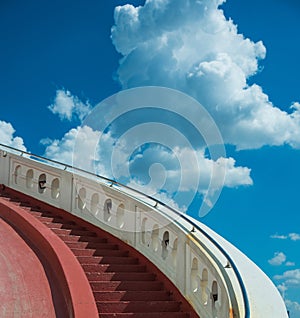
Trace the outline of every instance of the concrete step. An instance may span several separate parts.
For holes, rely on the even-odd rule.
[[[97,236],[96,233],[90,231],[86,229],[82,230],[78,229],[74,229],[58,228],[52,228],[52,231],[58,235],[58,236],[63,235],[69,235],[74,236],[72,235],[79,236],[88,236],[95,237]]]
[[[90,272],[119,272],[119,273],[123,272],[127,273],[134,272],[145,272],[146,270],[146,266],[138,264],[82,264],[83,269],[86,273]]]
[[[45,225],[51,229],[68,229],[81,230],[85,230],[85,228],[78,225],[74,223],[58,223],[48,222],[44,222]]]
[[[107,241],[107,239],[105,238],[91,236],[87,236],[69,235],[57,235],[65,242],[89,242],[102,243],[106,243]]]
[[[112,256],[127,257],[129,254],[129,252],[125,250],[121,250],[117,249],[113,250],[105,249],[97,249],[94,255],[97,256]]]
[[[89,273],[87,272],[86,274],[89,281],[143,281],[147,284],[147,281],[154,281],[156,277],[156,275],[152,273],[145,272],[139,273],[118,273],[114,272],[106,273]]]
[[[106,243],[88,242],[66,242],[67,245],[72,249],[86,249],[84,248],[91,249],[97,249],[104,250],[102,249],[116,250],[118,249],[118,245],[110,243]]]
[[[128,251],[124,251],[115,249],[112,250],[108,249],[81,249],[73,248],[71,249],[76,256],[117,256],[124,257],[128,255]]]
[[[144,312],[140,313],[101,313],[98,318],[188,318],[190,317],[189,313],[181,312],[152,312],[150,313]]]
[[[102,313],[109,313],[144,312],[174,312],[180,310],[180,303],[176,301],[114,301],[98,302],[97,300],[96,304],[99,312]]]
[[[94,257],[88,256],[77,256],[78,261],[82,264],[129,264],[136,264],[138,263],[138,259],[133,257],[111,256],[102,256],[104,257],[98,256],[92,256]]]
[[[62,218],[58,216],[47,216],[35,215],[35,216],[39,221],[43,223],[48,222],[53,222],[57,223],[62,222]]]
[[[52,213],[38,210],[33,210],[29,208],[25,208],[29,210],[27,211],[31,214],[35,216],[46,217],[54,217],[54,215]],[[58,216],[57,218],[59,218]]]
[[[166,300],[170,300],[170,296],[168,292],[163,290],[159,291],[104,291],[94,292],[94,296],[96,301],[128,301],[132,300],[137,301],[152,301],[156,300],[159,301]]]
[[[94,281],[90,281],[90,284],[94,292],[103,291],[156,291],[163,290],[163,283],[159,281],[149,281],[146,283],[142,281],[109,281],[105,282]]]

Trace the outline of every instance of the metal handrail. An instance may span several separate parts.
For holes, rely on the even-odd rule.
[[[63,166],[65,171],[68,167],[69,168],[75,171],[81,172],[98,178],[104,180],[112,185],[116,185],[131,191],[155,202],[153,208],[157,208],[158,204],[166,208],[170,211],[186,221],[192,226],[192,229],[196,229],[210,241],[225,257],[233,270],[236,277],[240,286],[243,298],[245,310],[245,318],[250,318],[250,306],[246,288],[241,275],[235,263],[232,258],[224,248],[210,235],[202,229],[194,222],[183,213],[169,206],[163,202],[136,189],[132,188],[117,181],[97,174],[91,172],[71,165],[59,162],[59,161],[43,157],[42,156],[33,154],[26,151],[20,150],[10,146],[0,143],[0,147],[4,147],[11,150],[19,152],[21,157],[25,154],[28,155],[33,159],[34,158],[44,161]]]

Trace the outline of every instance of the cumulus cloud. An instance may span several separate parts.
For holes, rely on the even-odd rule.
[[[14,136],[15,132],[15,130],[11,124],[0,120],[0,143],[16,148],[20,150],[26,151],[26,146],[25,148],[24,142],[22,138],[17,136]]]
[[[234,158],[220,158],[215,161],[205,157],[205,153],[203,149],[197,150],[177,147],[171,152],[162,148],[154,149],[150,147],[146,149],[143,153],[139,153],[133,156],[131,153],[126,153],[126,148],[123,148],[123,158],[125,159],[121,167],[124,168],[124,162],[128,163],[127,169],[131,171],[132,175],[141,182],[145,184],[151,183],[151,187],[159,188],[170,193],[196,191],[201,194],[205,194],[211,183],[211,178],[215,179],[214,185],[216,190],[224,185],[227,187],[247,186],[252,184],[252,180],[250,176],[250,169],[243,167],[236,166]],[[197,164],[191,164],[196,160]],[[225,170],[225,179],[223,174]]]
[[[46,147],[45,156],[104,176],[121,182],[142,190],[146,193],[150,193],[158,199],[162,200],[177,208],[180,207],[182,211],[188,207],[186,203],[190,203],[195,195],[199,194],[205,197],[209,187],[213,187],[211,195],[224,186],[230,187],[247,186],[252,184],[249,168],[238,166],[233,158],[227,158],[221,157],[215,160],[208,158],[204,148],[199,148],[176,146],[176,137],[174,143],[174,147],[167,148],[157,144],[149,144],[143,145],[138,138],[126,138],[126,133],[121,136],[115,135],[113,127],[104,132],[90,127],[83,122],[81,127],[73,128],[59,140],[52,140],[46,139],[42,141]],[[96,117],[97,124],[99,116],[95,113],[92,118]],[[208,196],[205,200],[209,201],[213,198]]]
[[[261,41],[255,43],[238,32],[236,25],[230,20],[226,19],[220,6],[225,0],[205,0],[201,1],[177,0],[147,0],[143,6],[124,5],[116,7],[114,16],[115,24],[112,28],[111,36],[116,49],[122,56],[117,74],[123,88],[130,88],[145,85],[159,85],[178,89],[194,97],[206,107],[215,119],[221,131],[226,143],[234,145],[239,149],[259,148],[265,145],[279,145],[288,144],[296,148],[300,148],[300,103],[294,102],[289,113],[274,106],[260,86],[255,84],[249,86],[248,79],[259,71],[259,60],[265,59],[266,49]]]
[[[297,289],[300,285],[300,269],[296,269],[294,270],[290,270],[285,272],[281,275],[278,275],[274,276],[275,281],[276,280],[283,281],[282,283],[277,286],[277,287],[281,294],[284,300],[288,310],[290,311],[290,316],[293,317],[298,317],[300,314],[300,305],[297,301],[293,301],[287,298],[291,298],[288,295],[289,290],[296,287]]]
[[[88,101],[84,103],[76,96],[72,95],[70,91],[62,89],[63,90],[57,90],[55,98],[53,103],[48,107],[51,112],[59,115],[60,119],[65,119],[71,121],[74,117],[78,117],[81,121],[88,114],[91,109],[91,106]]]
[[[286,260],[286,255],[284,253],[280,252],[276,252],[274,255],[274,257],[268,261],[270,265],[277,266],[282,265]]]
[[[298,302],[287,299],[286,295],[287,295],[289,289],[284,282],[281,284],[277,285],[277,287],[281,294],[283,299],[284,299],[286,306],[290,313],[290,317],[299,317],[300,313],[300,305]]]
[[[263,140],[260,135],[265,135],[265,122],[258,113],[262,108],[260,104],[267,105],[273,111],[273,107],[260,87],[256,85],[248,87],[246,80],[257,72],[259,60],[265,58],[266,50],[262,42],[255,43],[239,34],[233,22],[225,18],[223,12],[218,8],[224,1],[148,0],[144,6],[136,7],[129,5],[115,7],[115,24],[112,28],[112,40],[118,52],[123,55],[117,74],[123,88],[147,85],[167,86],[183,91],[201,102],[213,116],[225,138],[225,142],[235,144],[238,148],[261,147],[270,134]],[[148,146],[141,152],[136,153],[128,141],[119,139],[116,131],[128,130],[128,121],[123,120],[117,128],[109,123],[106,131],[94,128],[89,130],[84,125],[70,131],[60,140],[48,141],[46,155],[54,159],[63,158],[63,160],[96,172],[128,184],[135,184],[138,188],[147,186],[149,191],[154,191],[162,197],[166,195],[173,198],[178,192],[186,195],[194,191],[205,197],[208,187],[213,187],[213,192],[222,186],[233,187],[252,185],[251,169],[237,165],[234,158],[221,157],[212,159],[206,155],[207,149],[203,149],[203,140],[194,134],[188,134],[191,139],[192,149],[184,146],[178,142],[167,149],[155,146]],[[76,115],[81,121],[90,109],[90,104],[82,102],[68,91],[58,90],[53,104],[48,108],[63,119],[72,120]],[[94,157],[93,165],[90,157],[81,163],[77,151],[87,154],[88,149]],[[90,141],[79,150],[78,146],[74,156],[74,146],[80,138]],[[258,117],[261,121],[254,129],[252,124]],[[95,138],[101,138],[101,145],[96,144]],[[273,129],[270,124],[270,130],[278,128],[275,123]],[[249,134],[248,125],[254,132]],[[191,164],[196,159],[198,166]],[[210,197],[205,199],[210,205]],[[177,124],[175,119],[171,124]],[[91,132],[91,138],[86,137]],[[200,166],[200,176],[197,170]],[[282,138],[282,133],[277,136]]]
[[[63,139],[49,140],[45,141],[46,147],[45,156],[54,160],[71,165],[75,162],[75,166],[81,168],[83,167],[90,171],[94,171],[94,161],[97,160],[96,153],[94,148],[97,143],[99,136],[99,132],[93,130],[87,126],[80,127],[74,128],[67,132],[62,138]],[[81,151],[76,151],[79,147]]]
[[[284,280],[284,281],[287,286],[300,286],[300,269],[297,269],[293,270],[286,271],[281,275],[276,275],[273,277],[277,280]]]
[[[122,143],[109,132],[105,133],[95,130],[87,126],[72,129],[64,135],[62,139],[58,140],[44,140],[43,142],[46,146],[45,155],[49,158],[79,167],[93,172],[102,174],[107,177],[118,180],[123,180],[129,182],[134,179],[137,184],[147,184],[150,189],[166,186],[169,192],[177,191],[184,192],[194,190],[193,185],[198,184],[197,192],[204,194],[210,183],[213,172],[217,180],[216,187],[222,186],[233,187],[252,184],[252,180],[250,176],[250,169],[244,167],[236,166],[234,158],[220,158],[216,161],[206,158],[204,149],[198,150],[181,148],[177,147],[171,152],[157,145],[153,147],[148,146],[141,152],[132,153],[132,146],[129,140],[122,140]],[[199,166],[191,166],[189,163],[193,162],[193,156],[197,159]],[[200,181],[194,178],[199,174],[198,168],[200,167]],[[163,171],[160,169],[153,169],[157,164],[156,168],[163,167]],[[155,185],[149,183],[151,178]],[[225,169],[225,178],[222,176]]]

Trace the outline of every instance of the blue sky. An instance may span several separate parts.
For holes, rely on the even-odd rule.
[[[150,1],[144,10],[138,11],[140,22],[136,24],[134,7],[120,9],[114,22],[114,8],[129,3],[135,6],[144,5],[144,1],[116,1],[105,3],[98,1],[54,1],[43,3],[34,0],[23,2],[14,0],[0,3],[0,31],[1,39],[0,62],[0,141],[15,146],[24,147],[31,152],[66,161],[70,160],[73,142],[84,122],[83,117],[99,102],[124,88],[147,85],[160,85],[178,89],[198,99],[209,111],[221,130],[226,146],[227,158],[234,158],[222,192],[212,211],[200,219],[237,246],[261,267],[281,290],[293,317],[300,317],[300,205],[299,201],[300,167],[300,124],[298,108],[299,96],[300,51],[299,26],[300,5],[294,0],[241,1],[229,0],[221,6],[227,20],[222,20],[216,5],[209,7],[209,18],[184,5],[189,1],[175,0],[165,13],[161,8],[168,1]],[[171,165],[172,153],[164,147],[156,156],[140,149],[147,166],[157,159],[171,171],[177,171],[176,163]],[[132,173],[147,181],[147,176],[137,172],[144,168],[135,152],[130,167]],[[112,130],[106,136],[104,149],[109,149],[115,144],[117,132]],[[102,163],[100,171],[108,166],[103,152],[98,158]],[[229,17],[233,26],[237,26],[237,32],[228,29]],[[121,122],[118,127],[121,132],[129,125]],[[198,218],[198,211],[191,208],[188,212]],[[171,51],[176,52],[174,60],[168,58]],[[115,29],[111,40],[111,29],[114,24]],[[209,167],[210,161],[201,161]],[[177,122],[173,117],[168,124]],[[92,133],[95,138],[99,137],[96,131]],[[157,41],[164,38],[167,44]],[[202,153],[197,149],[200,160]],[[91,132],[81,129],[84,134]],[[230,97],[227,92],[235,92]]]

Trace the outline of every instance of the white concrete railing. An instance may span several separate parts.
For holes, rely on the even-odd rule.
[[[287,313],[282,300],[277,290],[266,276],[243,254],[228,242],[201,223],[187,216],[170,209],[154,199],[112,181],[66,165],[0,145],[0,183],[76,215],[111,233],[136,249],[143,254],[159,268],[177,287],[182,294],[192,305],[200,317],[211,318],[287,318]]]

